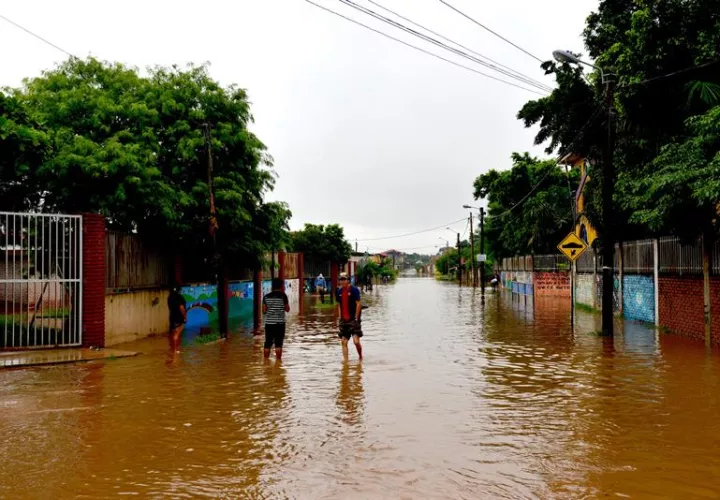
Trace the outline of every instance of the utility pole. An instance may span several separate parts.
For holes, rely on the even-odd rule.
[[[458,261],[457,272],[458,280],[458,284],[462,286],[462,271],[461,264],[460,243],[460,233],[457,233],[457,243]]]
[[[474,238],[474,228],[473,215],[471,210],[470,215],[470,231],[471,253],[471,258],[472,280],[472,286],[477,287],[476,259],[475,253]]]
[[[209,232],[212,239],[213,264],[215,272],[217,287],[218,308],[220,337],[225,338],[228,332],[228,310],[227,281],[225,273],[224,262],[218,251],[217,236],[218,222],[217,222],[214,191],[213,184],[213,161],[210,126],[208,123],[203,124],[204,140],[207,153],[207,169],[210,211],[210,219]]]
[[[480,207],[480,249],[479,253],[484,255],[484,207]],[[480,271],[481,293],[483,297],[485,294],[485,284],[486,280],[485,275],[485,262],[484,260],[479,263],[480,267]]]
[[[603,171],[602,194],[603,222],[604,227],[602,256],[603,256],[602,268],[603,284],[602,307],[602,336],[613,336],[614,253],[614,222],[613,200],[615,175],[614,160],[614,96],[615,82],[614,75],[604,73],[605,81],[605,102],[607,109],[608,128]]]

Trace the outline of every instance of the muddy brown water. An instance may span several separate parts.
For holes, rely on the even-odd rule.
[[[289,326],[284,363],[263,362],[260,345],[242,331],[224,343],[191,346],[173,361],[162,338],[127,345],[145,354],[133,359],[0,371],[0,498],[113,498],[135,496],[150,498],[474,498],[720,498],[720,357],[699,343],[664,335],[640,325],[626,324],[611,344],[592,334],[599,317],[580,313],[576,330],[569,329],[567,301],[533,301],[489,294],[483,306],[478,291],[428,279],[401,279],[396,285],[379,286],[364,299],[372,306],[364,314],[366,361],[342,361],[330,311],[308,308],[303,318],[294,318]]]

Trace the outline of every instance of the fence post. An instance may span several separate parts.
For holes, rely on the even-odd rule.
[[[619,311],[621,315],[624,314],[623,302],[624,302],[624,246],[622,240],[618,244],[618,257],[619,263],[618,267],[619,275],[618,301]]]
[[[654,266],[653,270],[654,276],[654,286],[655,290],[654,294],[655,304],[655,323],[656,327],[660,327],[659,310],[659,241],[656,237],[653,241]]]
[[[711,343],[711,332],[710,281],[710,239],[707,232],[703,232],[702,237],[702,256],[703,278],[704,304],[704,319],[705,341],[707,347],[710,347]]]
[[[106,274],[105,247],[106,241],[104,216],[97,214],[82,214],[82,296],[79,301],[82,321],[82,347],[105,347],[105,286]]]
[[[299,296],[299,304],[298,311],[301,316],[303,314],[304,300],[305,283],[304,270],[304,253],[297,253],[297,271],[299,284],[299,288],[298,292]]]
[[[221,338],[227,338],[229,327],[229,284],[227,274],[227,269],[224,258],[223,258],[219,266],[219,270],[217,280],[218,315],[219,325],[219,333]]]
[[[338,263],[331,262],[331,283],[330,298],[332,304],[335,300],[335,292],[338,287],[338,279],[339,267]]]
[[[254,327],[257,333],[260,328],[262,321],[262,270],[258,268],[254,270],[253,283],[253,303],[254,323]]]
[[[595,249],[593,249],[593,271],[592,288],[591,288],[593,296],[592,299],[594,308],[598,308],[598,294],[597,271],[597,253]]]
[[[282,282],[282,291],[285,292],[286,264],[286,253],[283,251],[279,251],[277,255],[278,257],[278,277]]]

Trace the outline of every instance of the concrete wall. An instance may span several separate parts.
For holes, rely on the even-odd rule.
[[[623,314],[626,319],[646,322],[651,323],[655,323],[655,288],[653,276],[639,275],[625,275],[623,279]]]
[[[533,279],[534,289],[535,296],[544,296],[571,297],[570,278],[570,272],[536,272]]]
[[[575,295],[576,303],[592,307],[595,305],[596,286],[595,279],[595,275],[591,273],[577,273],[575,280]]]
[[[141,339],[153,334],[162,334],[169,331],[169,316],[167,306],[168,290],[156,290],[144,290],[121,294],[109,295],[105,296],[105,322],[106,332],[105,345],[109,346]]]

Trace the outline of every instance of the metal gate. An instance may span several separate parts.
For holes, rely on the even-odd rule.
[[[82,344],[82,216],[68,215],[0,212],[0,349],[16,349],[63,346],[76,346]]]

